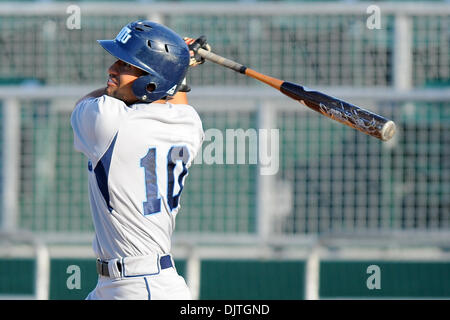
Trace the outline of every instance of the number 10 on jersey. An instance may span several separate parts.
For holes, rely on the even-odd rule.
[[[167,180],[167,197],[166,201],[171,211],[175,208],[177,208],[179,203],[179,198],[183,189],[183,180],[188,172],[186,165],[189,159],[189,153],[186,146],[172,146],[167,155],[167,164],[166,168]],[[143,205],[143,211],[144,215],[148,215],[158,213],[161,211],[161,199],[159,193],[159,189],[157,177],[157,170],[158,166],[157,161],[157,149],[153,147],[148,150],[148,151],[145,157],[142,158],[139,165],[144,168],[145,178],[146,200]],[[177,174],[175,171],[177,163],[181,163],[183,169]],[[174,194],[174,190],[175,184],[178,184],[179,190],[177,194]],[[160,175],[164,170],[159,171]]]

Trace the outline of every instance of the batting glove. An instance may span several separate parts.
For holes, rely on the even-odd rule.
[[[185,37],[183,38],[186,43],[188,46],[190,53],[190,62],[189,66],[192,67],[205,63],[205,59],[198,54],[198,49],[201,48],[208,51],[211,51],[211,46],[208,44],[205,36],[200,36],[200,37],[194,40],[193,38]]]

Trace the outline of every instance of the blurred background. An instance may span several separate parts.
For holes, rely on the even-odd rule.
[[[204,129],[279,129],[279,169],[276,175],[260,175],[258,164],[193,164],[185,185],[173,240],[173,251],[178,272],[185,277],[196,299],[386,299],[450,298],[450,23],[450,1],[285,1],[179,1],[98,2],[94,1],[0,1],[0,299],[84,299],[96,283],[95,259],[91,246],[93,231],[87,192],[87,159],[74,151],[70,116],[75,100],[106,83],[106,69],[114,60],[97,44],[96,39],[113,39],[125,24],[141,18],[165,24],[184,37],[206,35],[214,51],[268,75],[319,90],[393,119],[397,125],[397,136],[385,143],[321,116],[256,81],[208,62],[189,72],[190,102],[202,116]]]

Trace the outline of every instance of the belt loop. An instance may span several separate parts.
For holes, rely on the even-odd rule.
[[[101,274],[105,275],[109,275],[109,271],[107,267],[107,263],[106,263],[102,261],[101,262]],[[106,264],[106,269],[105,267]]]
[[[100,260],[102,259],[97,259],[96,263],[96,267],[97,273],[103,276],[109,277],[110,275],[110,273],[108,267],[108,262],[104,261]]]
[[[102,275],[101,261],[98,257],[96,261],[96,270],[99,275]]]
[[[170,253],[170,257],[172,264],[173,269],[176,271],[175,263],[172,255]]]
[[[108,261],[108,267],[109,273],[111,278],[121,278],[122,276],[122,266],[119,259],[115,258],[117,259],[112,259]]]

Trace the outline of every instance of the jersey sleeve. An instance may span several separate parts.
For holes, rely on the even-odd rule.
[[[119,128],[121,123],[128,114],[128,107],[120,100],[104,95],[97,98],[87,98],[79,102],[72,113],[71,118],[71,123],[74,134],[74,148],[79,151],[85,154],[95,165],[110,145]]]

